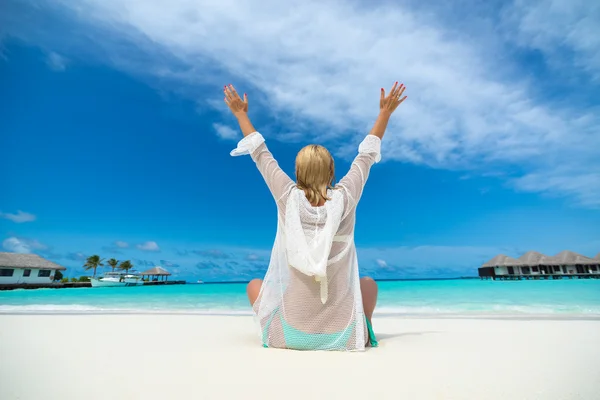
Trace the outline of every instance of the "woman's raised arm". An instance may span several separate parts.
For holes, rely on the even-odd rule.
[[[260,133],[256,131],[248,116],[248,97],[244,93],[244,100],[239,96],[232,85],[225,86],[225,102],[228,106],[233,114],[237,119],[244,137],[238,144],[237,148],[231,152],[231,156],[236,156],[248,154],[252,157],[278,205],[280,209],[285,205],[286,195],[294,183],[285,172],[281,169],[266,145],[263,137]]]
[[[391,115],[396,109],[408,96],[402,97],[405,87],[402,83],[399,87],[397,81],[393,86],[388,96],[385,96],[385,92],[383,88],[381,90],[380,105],[380,112],[369,134],[359,145],[358,154],[354,160],[348,172],[340,181],[338,186],[344,189],[348,196],[348,203],[344,213],[344,217],[350,213],[358,203],[361,196],[369,174],[371,166],[375,163],[379,161],[381,157],[380,152],[381,140],[384,135]]]
[[[385,96],[385,90],[381,87],[380,106],[380,113],[370,133],[382,139],[385,133],[390,116],[396,109],[408,96],[402,96],[406,88],[402,83],[399,87],[397,82],[395,82],[388,96]]]

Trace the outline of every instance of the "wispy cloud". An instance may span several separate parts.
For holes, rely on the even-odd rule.
[[[230,258],[229,254],[221,250],[217,249],[211,249],[209,250],[193,250],[192,253],[193,253],[200,256],[215,259],[225,259]]]
[[[180,265],[170,261],[166,260],[160,260],[160,265],[166,268],[179,268],[180,266]]]
[[[4,240],[2,244],[4,250],[11,252],[20,253],[31,253],[31,248],[27,244],[15,237],[11,237]]]
[[[124,254],[120,249],[114,246],[104,246],[100,249],[102,249],[102,251],[109,253],[112,255],[120,255]]]
[[[153,241],[148,241],[137,245],[136,248],[143,251],[150,252],[157,252],[161,251],[157,243]]]
[[[123,249],[126,249],[130,247],[129,243],[122,241],[115,241],[114,243],[108,246],[104,246],[103,245],[102,250],[110,253],[114,255],[116,254],[120,255],[124,254]]]
[[[18,223],[31,222],[36,220],[36,216],[33,214],[25,212],[18,210],[17,213],[13,214],[14,213],[8,213],[0,212],[0,218],[8,219],[9,220],[13,222]]]
[[[377,248],[358,248],[360,274],[378,278],[410,278],[476,276],[478,267],[496,255],[502,253],[516,257],[525,250],[515,248],[458,246],[441,246],[432,245],[413,247],[404,246]],[[249,249],[230,247],[224,247],[207,253],[217,256],[198,258],[194,252],[190,252],[186,255],[175,254],[167,260],[160,260],[159,264],[149,261],[135,260],[134,264],[148,267],[160,264],[168,269],[176,269],[180,276],[207,281],[222,280],[247,280],[263,277],[269,264],[270,249]],[[224,253],[228,257],[220,257]]]
[[[358,254],[360,261],[360,270],[363,275],[368,275],[378,278],[407,278],[477,276],[477,269],[481,264],[499,253],[509,253],[513,255],[514,249],[508,249],[492,247],[446,246],[425,246],[411,247],[405,246],[382,248],[358,248]]]
[[[246,260],[251,261],[256,261],[261,260],[261,258],[258,254],[252,253],[251,253],[246,256]]]
[[[66,257],[69,260],[83,262],[87,259],[87,257],[84,253],[80,252],[75,252],[77,253],[68,253]]]
[[[502,6],[502,17],[481,20],[467,11],[463,18],[477,19],[486,32],[509,30],[507,36],[471,38],[446,16],[420,12],[408,2],[372,4],[306,1],[279,2],[267,0],[257,3],[226,0],[220,2],[175,0],[166,9],[160,1],[125,0],[118,2],[90,0],[83,2],[60,1],[70,18],[101,33],[92,35],[105,62],[158,85],[157,81],[180,93],[197,98],[198,89],[211,94],[201,104],[224,110],[220,86],[235,80],[250,94],[251,108],[267,110],[274,121],[294,121],[294,130],[335,149],[338,156],[350,156],[375,116],[380,88],[400,78],[407,86],[409,98],[390,124],[383,151],[385,159],[481,174],[504,172],[503,178],[516,189],[564,196],[585,207],[600,207],[599,186],[600,163],[596,149],[600,148],[600,115],[597,105],[566,101],[571,97],[577,100],[577,87],[558,96],[540,91],[528,65],[508,50],[515,41],[525,48],[542,51],[548,62],[566,74],[574,74],[569,63],[556,62],[562,55],[553,50],[562,47],[572,52],[575,65],[584,72],[596,76],[600,62],[600,39],[597,2],[560,0],[516,1]],[[233,139],[233,128],[217,123],[213,127],[222,138]]]
[[[517,257],[523,250],[515,248],[458,246],[429,246],[410,247],[406,246],[377,248],[358,248],[360,274],[379,278],[408,278],[441,277],[476,276],[478,267],[496,255],[502,253]],[[247,280],[263,277],[269,264],[270,249],[255,249],[227,247],[205,252],[209,255],[198,258],[196,252],[191,251],[184,255],[175,254],[167,260],[161,260],[159,264],[168,269],[176,269],[180,276],[207,281],[216,280]],[[158,263],[147,262],[144,266],[154,266]],[[226,253],[226,257],[220,256]]]
[[[507,9],[505,16],[505,22],[509,24],[511,36],[519,45],[541,51],[548,60],[551,66],[558,69],[569,68],[579,68],[596,80],[600,79],[600,2],[588,0],[516,0],[511,8]]]
[[[220,265],[212,261],[203,261],[196,263],[195,267],[200,270],[210,269],[214,269],[215,270],[220,269]]]
[[[54,52],[50,52],[47,56],[46,62],[49,67],[53,70],[56,71],[63,71],[66,69],[67,63],[67,59],[64,57]]]
[[[229,126],[218,123],[213,123],[213,128],[217,134],[221,139],[230,140],[237,140],[241,139],[241,134],[239,131],[234,129]]]
[[[141,266],[148,267],[152,267],[156,265],[156,263],[150,260],[136,259],[133,261],[134,266]]]
[[[555,196],[559,194],[574,196],[578,198],[580,204],[594,209],[600,205],[600,172],[590,172],[586,173],[582,171],[575,177],[576,172],[566,173],[559,168],[553,171],[545,172],[539,171],[528,174],[520,178],[514,180],[514,184],[516,188],[533,192],[541,192],[550,196]]]
[[[20,253],[33,253],[37,251],[44,251],[49,250],[49,247],[42,243],[34,239],[30,239],[15,237],[14,236],[6,239],[2,242],[2,246],[4,250],[11,252]]]

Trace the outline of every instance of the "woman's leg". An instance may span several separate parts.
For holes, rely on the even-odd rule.
[[[371,322],[372,315],[376,306],[378,291],[377,283],[373,279],[369,277],[364,277],[360,279],[360,285],[362,297],[364,311],[365,315],[369,322]]]
[[[247,295],[251,305],[253,305],[257,298],[260,292],[261,286],[263,281],[260,279],[255,279],[251,281],[250,281],[247,286]]]

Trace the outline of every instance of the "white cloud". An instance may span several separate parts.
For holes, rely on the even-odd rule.
[[[553,100],[537,92],[535,77],[506,51],[499,37],[486,42],[486,38],[469,39],[467,34],[460,34],[460,26],[410,8],[409,3],[368,4],[307,1],[278,2],[274,0],[257,2],[173,0],[167,8],[159,0],[85,1],[61,1],[77,20],[90,23],[103,32],[96,35],[108,63],[149,80],[154,77],[180,92],[197,97],[199,87],[209,94],[203,104],[224,110],[221,86],[232,81],[250,96],[250,109],[264,109],[310,139],[334,147],[337,155],[354,154],[356,144],[368,130],[377,112],[379,88],[399,79],[407,85],[409,97],[390,123],[383,150],[386,159],[483,174],[504,170],[517,171],[503,177],[519,190],[550,192],[571,198],[587,207],[600,207],[600,198],[596,196],[600,183],[590,178],[600,173],[597,150],[600,146],[600,114],[597,109],[569,104],[568,99]],[[564,0],[541,0],[532,4],[520,1],[505,6],[503,25],[510,27],[514,15],[523,14],[517,21],[519,41],[549,53],[558,41],[573,50],[582,69],[598,71],[598,24],[594,24],[598,6],[579,0],[572,7]],[[224,139],[234,139],[233,129],[217,123],[213,127]],[[496,32],[496,25],[487,27],[486,32]],[[118,41],[128,41],[133,47],[123,46]],[[494,24],[492,18],[479,24]]]
[[[64,71],[66,68],[67,63],[67,59],[64,57],[54,52],[50,52],[47,57],[46,62],[49,67],[55,71]]]
[[[67,254],[66,258],[70,260],[77,261],[83,261],[87,260],[87,256],[81,252],[77,252],[75,253],[71,253]]]
[[[160,249],[157,243],[153,241],[147,241],[147,242],[140,244],[136,245],[137,249],[144,251],[152,252],[156,252],[160,251]]]
[[[16,214],[0,212],[0,218],[2,218],[7,219],[16,223],[21,223],[34,221],[36,220],[36,216],[30,213],[24,212],[20,210],[18,210]]]
[[[6,251],[18,253],[31,253],[36,250],[40,251],[47,250],[48,247],[36,240],[27,239],[15,237],[9,237],[2,242],[2,246]]]
[[[255,261],[260,260],[260,256],[254,253],[253,253],[246,255],[246,260],[251,261]]]
[[[115,241],[115,246],[119,248],[128,248],[129,246],[130,245],[126,242],[122,241]]]
[[[286,133],[280,133],[277,135],[277,139],[282,142],[287,143],[296,143],[301,141],[308,136],[300,132],[288,132]]]
[[[513,7],[508,10],[505,16],[507,22],[512,29],[514,39],[521,45],[541,51],[554,67],[571,67],[579,68],[592,76],[593,79],[600,79],[600,2],[592,0],[516,0]],[[569,52],[568,57],[564,55],[565,50]]]
[[[160,260],[160,265],[167,268],[179,268],[180,266],[180,265],[170,261],[166,260]]]
[[[241,139],[242,136],[240,132],[228,126],[221,124],[217,123],[213,123],[213,127],[217,134],[221,139],[230,140],[237,140]]]
[[[576,176],[577,172],[570,173],[559,170],[549,172],[543,171],[531,173],[518,179],[514,183],[516,188],[527,191],[540,192],[553,196],[558,193],[577,197],[581,205],[592,208],[597,208],[600,204],[600,172],[581,173]]]
[[[357,251],[359,259],[359,269],[363,275],[372,275],[376,277],[405,277],[409,278],[426,277],[446,277],[477,276],[477,268],[500,253],[513,257],[518,257],[530,250],[536,250],[549,255],[554,255],[565,249],[556,247],[543,249],[539,248],[522,248],[511,246],[459,246],[425,245],[416,247],[404,246],[376,248],[372,247],[359,247]],[[573,250],[591,258],[597,252],[599,241],[593,241],[585,243],[578,243]]]
[[[20,240],[14,237],[10,237],[12,238],[8,238],[3,241],[3,249],[10,252],[21,253],[31,253],[31,249],[24,243]]]
[[[426,245],[415,247],[404,246],[381,248],[372,248],[368,247],[358,248],[359,268],[362,274],[371,275],[378,277],[404,277],[408,278],[476,276],[478,267],[483,263],[498,254],[503,253],[513,256],[519,256],[518,250],[510,248],[491,247]]]

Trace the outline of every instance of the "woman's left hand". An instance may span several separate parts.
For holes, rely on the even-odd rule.
[[[248,110],[248,99],[246,94],[244,94],[244,100],[239,96],[234,87],[231,84],[224,87],[225,98],[224,100],[233,114],[238,118],[243,115],[247,114]]]

